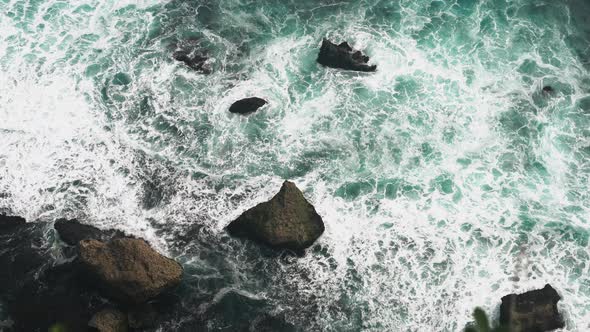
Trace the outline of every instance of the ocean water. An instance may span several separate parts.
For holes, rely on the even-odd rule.
[[[114,227],[145,238],[160,251],[183,262],[186,276],[173,310],[158,327],[162,331],[192,331],[204,325],[211,331],[249,330],[264,313],[279,314],[302,331],[460,331],[477,305],[496,315],[501,296],[552,284],[564,298],[559,304],[569,331],[590,330],[590,184],[590,3],[586,0],[465,0],[443,1],[421,0],[168,0],[0,0],[0,210],[41,223],[68,216],[104,228]],[[285,178],[296,182],[326,222],[326,232],[300,259],[228,237],[223,228],[246,209],[273,196]],[[315,61],[323,37],[364,50],[378,66],[376,73],[356,73],[320,67]],[[170,57],[177,46],[189,43],[207,51],[213,72],[204,76]],[[226,111],[234,100],[250,96],[264,97],[270,105],[245,118]],[[547,84],[555,89],[550,95],[541,91]]]

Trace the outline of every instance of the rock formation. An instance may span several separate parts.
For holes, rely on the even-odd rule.
[[[228,232],[234,236],[248,238],[275,248],[288,249],[299,252],[312,245],[323,232],[325,228],[322,219],[317,213],[315,209],[306,199],[293,182],[285,181],[280,190],[270,201],[259,204],[245,212],[227,227]]]
[[[521,294],[511,294],[503,297],[500,309],[500,325],[511,327],[511,332],[539,332],[550,331],[564,327],[564,323],[563,319],[558,311],[557,304],[561,298],[555,289],[548,284],[542,289],[529,291]]]
[[[256,111],[267,103],[265,100],[257,97],[249,97],[251,98],[246,98],[239,100],[235,102],[231,105],[229,110],[231,113],[235,113],[245,115]]]
[[[361,51],[355,50],[346,42],[342,42],[341,44],[337,45],[326,39],[323,39],[322,45],[316,62],[328,67],[350,70],[368,72],[372,72],[376,71],[377,65],[368,65],[369,57],[363,54]]]
[[[79,243],[79,261],[91,277],[97,280],[101,288],[105,290],[109,296],[126,303],[142,303],[179,284],[182,278],[183,270],[180,264],[160,254],[153,249],[142,239],[123,238],[105,242],[94,240],[84,240]]]

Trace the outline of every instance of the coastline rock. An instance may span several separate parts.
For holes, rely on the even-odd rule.
[[[3,232],[11,230],[15,228],[16,227],[26,224],[26,220],[22,217],[14,216],[0,215],[0,232]]]
[[[144,304],[130,309],[127,316],[128,320],[129,327],[133,329],[143,329],[155,327],[156,325],[158,314],[155,308],[150,304]]]
[[[275,248],[288,249],[299,252],[312,245],[323,232],[325,228],[322,219],[317,213],[315,209],[306,199],[293,182],[285,181],[280,190],[270,201],[262,203],[248,210],[227,226],[227,230],[232,236],[248,238]]]
[[[500,308],[500,321],[501,325],[510,327],[512,332],[538,332],[551,331],[565,326],[563,319],[558,310],[557,303],[561,298],[555,289],[548,284],[543,289],[530,291],[520,294],[512,294],[502,297],[502,302]]]
[[[88,326],[99,332],[126,332],[128,329],[128,325],[127,316],[122,312],[116,309],[111,308],[107,308],[102,310],[95,314],[89,322]]]
[[[123,232],[116,230],[102,230],[90,225],[80,223],[76,220],[59,219],[55,221],[54,226],[60,237],[67,245],[77,245],[80,241],[90,239],[105,241],[115,238],[121,238],[126,236]]]
[[[177,285],[181,282],[183,271],[182,266],[175,261],[160,254],[153,249],[143,239],[122,238],[104,242],[93,240],[82,240],[78,246],[80,263],[90,276],[97,280],[101,288],[105,289],[110,296],[123,302],[130,303],[142,303]]]
[[[361,51],[355,50],[346,42],[342,42],[341,44],[337,45],[324,38],[320,50],[317,60],[317,62],[327,67],[366,72],[372,72],[376,71],[377,65],[368,65],[369,57],[363,54]]]
[[[229,109],[229,112],[234,113],[245,115],[257,111],[261,107],[267,104],[267,103],[264,99],[256,97],[252,97],[248,98],[245,98],[237,101],[232,104]]]

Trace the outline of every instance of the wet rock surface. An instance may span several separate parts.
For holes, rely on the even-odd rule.
[[[182,267],[175,261],[160,254],[153,249],[142,239],[123,238],[105,242],[94,240],[84,240],[79,243],[79,259],[82,266],[92,279],[97,281],[99,285],[109,296],[122,302],[131,303],[142,303],[179,284],[183,273]]]
[[[227,226],[227,230],[232,236],[248,238],[275,248],[292,250],[296,252],[301,252],[315,242],[323,232],[325,228],[322,219],[317,213],[315,209],[306,199],[293,182],[285,181],[280,190],[270,201],[262,203],[248,210]]]
[[[77,245],[81,240],[93,239],[103,241],[107,241],[114,238],[120,238],[125,237],[124,233],[120,231],[111,229],[107,230],[102,230],[93,226],[81,223],[76,220],[59,219],[55,222],[54,227],[63,241],[69,245]]]
[[[557,308],[557,303],[561,298],[555,289],[548,284],[542,289],[529,291],[521,294],[510,294],[503,297],[500,309],[500,321],[501,325],[510,327],[512,332],[541,332],[550,331],[561,328],[565,326],[563,319]]]
[[[252,97],[248,98],[244,98],[233,103],[230,107],[229,112],[244,115],[252,113],[256,111],[261,107],[267,104],[267,103],[264,99],[256,97]]]
[[[377,67],[376,65],[368,65],[370,58],[358,50],[354,50],[347,42],[343,42],[337,45],[326,39],[323,39],[319,54],[317,60],[318,63],[328,67],[349,70],[367,72],[372,72],[376,71]]]

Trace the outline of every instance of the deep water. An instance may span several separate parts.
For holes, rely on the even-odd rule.
[[[459,331],[469,320],[474,306],[496,311],[502,295],[552,284],[564,298],[558,305],[565,314],[567,331],[584,331],[590,327],[590,15],[588,0],[460,0],[450,1],[408,0],[316,1],[306,0],[168,0],[0,0],[0,210],[41,223],[68,216],[104,228],[118,228],[149,240],[154,247],[184,263],[186,275],[175,305],[160,327],[164,331],[193,331],[203,326],[202,313],[207,313],[207,331],[246,331],[264,313],[281,314],[302,331]],[[295,181],[325,220],[326,232],[302,259],[279,253],[228,236],[223,228],[246,209],[273,196],[284,178]],[[315,62],[323,37],[364,50],[378,66],[376,73],[356,73],[322,67]],[[187,43],[208,51],[213,72],[206,76],[171,58],[176,47]],[[232,101],[254,95],[268,100],[270,105],[247,117],[227,112]],[[52,260],[60,261],[59,242],[49,230]],[[548,94],[541,91],[548,84],[555,90]]]

